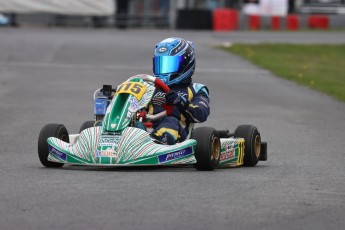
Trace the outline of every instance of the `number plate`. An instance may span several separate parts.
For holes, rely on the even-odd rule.
[[[117,91],[117,94],[125,93],[130,94],[134,96],[139,100],[141,100],[142,97],[146,91],[146,89],[147,87],[143,84],[139,82],[126,82],[122,84]]]

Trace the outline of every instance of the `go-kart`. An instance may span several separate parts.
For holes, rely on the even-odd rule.
[[[189,129],[189,135],[185,141],[172,145],[165,145],[159,142],[151,136],[152,128],[151,122],[172,114],[172,106],[166,105],[164,111],[155,115],[147,114],[144,110],[152,98],[156,87],[169,93],[169,87],[157,78],[149,75],[141,74],[130,78],[115,89],[108,85],[104,85],[101,89],[96,90],[94,94],[94,120],[84,122],[80,129],[80,133],[69,135],[64,125],[60,124],[48,124],[41,129],[38,140],[38,153],[40,161],[45,167],[61,167],[65,164],[104,166],[137,166],[190,164],[199,170],[212,170],[218,167],[245,166],[255,166],[259,160],[267,160],[267,144],[261,141],[260,134],[256,127],[249,125],[239,125],[233,134],[226,130],[216,130],[210,127],[204,127],[194,128],[192,123]]]

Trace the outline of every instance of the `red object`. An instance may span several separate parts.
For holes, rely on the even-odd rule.
[[[260,28],[261,20],[260,16],[256,15],[249,15],[249,29],[252,30],[259,30]]]
[[[174,107],[174,105],[169,105],[165,103],[161,106],[166,110],[166,114],[169,116],[172,115]]]
[[[328,29],[329,27],[329,17],[324,15],[310,15],[308,19],[308,26],[309,28],[324,29]]]
[[[152,122],[145,122],[144,125],[146,128],[152,128],[153,126]]]
[[[274,30],[280,30],[280,17],[278,16],[272,16],[271,19],[271,29]]]
[[[235,10],[219,8],[219,9],[214,10],[213,15],[213,30],[216,31],[226,31],[237,30],[238,28],[238,12]]]
[[[146,111],[140,111],[137,116],[139,117],[137,118],[142,118],[144,122],[146,119],[146,113],[147,115]]]
[[[156,87],[160,88],[161,89],[165,92],[166,92],[166,93],[170,91],[170,88],[162,81],[158,78],[156,78],[154,83]]]
[[[294,31],[299,29],[299,19],[297,15],[288,15],[286,19],[286,27],[288,30],[292,30]]]

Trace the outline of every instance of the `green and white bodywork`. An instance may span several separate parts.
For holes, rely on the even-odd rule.
[[[193,164],[198,170],[212,170],[217,167],[255,166],[259,160],[267,160],[266,143],[261,143],[260,134],[255,126],[245,125],[239,126],[233,135],[227,131],[218,131],[210,127],[202,127],[194,129],[190,124],[190,132],[186,141],[172,145],[164,145],[159,143],[151,137],[150,132],[138,118],[138,112],[143,110],[148,105],[152,98],[157,86],[168,92],[170,88],[157,78],[149,75],[141,74],[132,77],[116,88],[116,92],[111,98],[110,104],[106,107],[106,111],[102,121],[95,121],[93,127],[86,128],[79,133],[69,135],[65,127],[60,124],[48,124],[41,130],[38,143],[38,152],[41,163],[47,167],[60,167],[64,164],[92,165],[105,166],[171,165],[186,164]],[[159,119],[167,115],[167,110],[161,113],[145,116],[150,120]]]
[[[132,121],[132,117],[135,116],[138,110],[143,108],[150,102],[156,87],[151,83],[143,80],[144,76],[138,75],[127,80],[123,85],[129,89],[137,87],[139,93],[116,93],[107,109],[102,125],[86,129],[79,134],[69,135],[70,143],[67,143],[57,138],[53,137],[48,138],[49,153],[48,160],[53,162],[77,164],[98,165],[141,165],[174,164],[192,164],[197,162],[194,156],[194,148],[197,143],[192,139],[173,145],[164,145],[155,143],[148,131],[138,128],[129,126]]]

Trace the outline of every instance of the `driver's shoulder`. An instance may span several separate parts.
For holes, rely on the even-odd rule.
[[[209,96],[209,91],[206,85],[199,83],[191,83],[191,85],[193,89],[196,94],[203,92],[204,93],[208,96]]]

